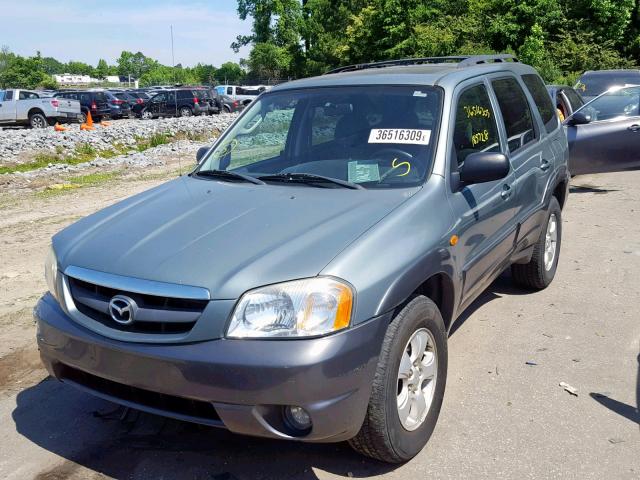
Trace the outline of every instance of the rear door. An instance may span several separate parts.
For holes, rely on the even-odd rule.
[[[569,142],[570,156],[569,164],[572,175],[620,171],[640,168],[640,86],[633,86],[610,91],[597,98],[578,111],[590,116],[590,122],[582,124],[578,124],[573,120],[573,116],[565,121],[567,136]]]

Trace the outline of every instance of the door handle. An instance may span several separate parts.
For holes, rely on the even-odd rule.
[[[629,131],[636,132],[640,131],[640,125],[636,124],[634,124],[629,127],[628,128]]]
[[[503,185],[503,190],[501,193],[501,198],[505,200],[506,200],[510,197],[512,192],[511,187],[510,185],[506,184]]]
[[[551,164],[548,160],[544,159],[543,159],[541,163],[540,168],[542,171],[546,171],[550,169],[551,165]]]

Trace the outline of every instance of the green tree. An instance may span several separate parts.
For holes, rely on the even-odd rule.
[[[106,60],[100,58],[95,69],[95,74],[98,79],[102,79],[110,75],[111,69],[108,64]]]
[[[93,77],[96,75],[95,70],[92,66],[82,62],[76,61],[69,61],[65,66],[65,72],[62,73],[67,73],[79,75],[88,75]]]
[[[215,74],[217,69],[213,65],[209,65],[198,63],[192,70],[194,75],[197,79],[198,83],[205,84],[211,84],[215,83]]]
[[[145,56],[142,52],[133,53],[128,51],[122,51],[120,56],[117,60],[117,74],[124,76],[131,76],[139,79],[146,73],[157,67],[160,64],[155,60]]]
[[[8,59],[7,64],[4,68],[0,68],[0,88],[29,88],[31,89],[40,87],[45,88],[55,88],[55,83],[50,75],[45,72],[42,58],[38,57],[29,57],[13,56]]]
[[[216,70],[215,75],[216,80],[220,83],[228,83],[230,84],[241,83],[245,76],[245,71],[237,63],[231,62],[225,62]]]
[[[285,48],[276,46],[270,43],[260,43],[255,45],[251,51],[248,59],[246,63],[252,74],[257,76],[258,79],[270,80],[284,78],[287,74],[291,65],[291,57]]]

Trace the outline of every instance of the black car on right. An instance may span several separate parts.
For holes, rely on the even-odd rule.
[[[611,88],[577,110],[564,121],[570,152],[569,167],[572,175],[576,175],[614,171],[640,169],[640,78],[637,85]]]
[[[202,89],[196,88],[180,88],[176,89],[166,90],[158,93],[149,100],[144,108],[138,114],[141,118],[145,119],[174,116],[187,117],[195,115],[200,115],[209,113],[210,105],[210,97]]]

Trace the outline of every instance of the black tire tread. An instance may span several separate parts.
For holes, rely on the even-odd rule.
[[[546,224],[534,248],[532,257],[529,263],[525,264],[515,264],[511,265],[511,272],[513,280],[516,284],[528,289],[539,290],[546,288],[549,284],[545,281],[544,270],[544,244],[546,229]],[[560,207],[556,198],[552,196],[549,211],[560,211]],[[559,250],[555,255],[559,255]],[[557,220],[561,221],[561,217]]]
[[[433,309],[437,310],[435,303],[425,296],[416,296],[408,302],[405,306],[395,317],[389,325],[385,336],[372,386],[372,394],[364,421],[358,434],[349,441],[350,446],[358,452],[366,456],[388,463],[400,463],[406,461],[394,449],[385,426],[386,422],[385,379],[389,364],[388,360],[398,330],[402,324],[405,316],[410,309],[417,307],[429,311]]]

